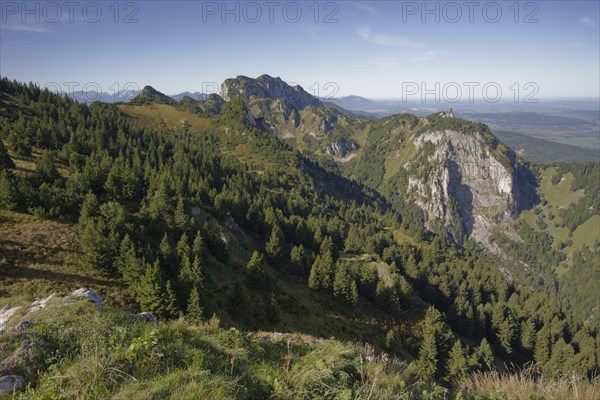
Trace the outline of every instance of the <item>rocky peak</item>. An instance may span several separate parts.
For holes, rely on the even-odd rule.
[[[145,86],[141,92],[129,102],[132,104],[157,103],[162,104],[175,105],[177,102],[168,96],[158,91],[150,86]]]
[[[247,100],[254,96],[254,97],[270,99],[283,99],[292,106],[298,109],[303,109],[309,106],[319,107],[324,105],[318,99],[307,92],[300,85],[291,86],[278,77],[274,78],[265,74],[255,79],[244,76],[240,76],[225,80],[221,87],[221,96],[227,101],[237,98],[241,98]]]

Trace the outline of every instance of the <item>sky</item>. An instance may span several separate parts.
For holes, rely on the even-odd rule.
[[[214,92],[224,79],[242,75],[253,77],[268,74],[302,86],[311,93],[325,98],[354,95],[377,99],[436,100],[479,98],[518,101],[564,97],[600,97],[600,1],[416,1],[247,1],[243,2],[201,1],[83,1],[71,2],[60,0],[55,2],[2,1],[0,21],[0,75],[65,91],[86,89],[113,93],[119,89],[150,85],[169,95],[187,91]]]

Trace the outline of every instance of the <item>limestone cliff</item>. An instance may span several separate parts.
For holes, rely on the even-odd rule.
[[[531,180],[531,173],[518,163],[514,153],[509,149],[498,143],[492,135],[476,131],[439,130],[426,132],[414,138],[415,155],[405,168],[411,171],[408,188],[416,202],[422,207],[426,214],[426,225],[431,230],[447,234],[450,239],[461,243],[468,236],[489,248],[493,247],[490,240],[492,228],[511,218],[513,214],[535,200],[530,194],[535,180]]]

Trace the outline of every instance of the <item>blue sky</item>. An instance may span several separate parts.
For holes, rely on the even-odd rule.
[[[519,98],[534,92],[536,98],[565,97],[600,97],[600,53],[599,1],[548,1],[518,2],[516,8],[513,1],[476,1],[472,7],[466,1],[425,3],[431,13],[424,13],[423,2],[389,1],[384,2],[320,1],[227,2],[226,7],[232,13],[222,15],[223,2],[177,2],[145,1],[113,3],[80,1],[71,11],[63,2],[28,2],[24,9],[21,2],[3,1],[0,30],[0,73],[12,79],[39,82],[42,86],[54,81],[67,91],[69,82],[77,82],[80,88],[92,81],[105,92],[114,92],[114,82],[122,87],[130,81],[140,86],[149,84],[166,93],[209,90],[212,82],[219,84],[226,78],[244,75],[255,77],[265,73],[300,84],[313,93],[321,96],[354,94],[374,98],[400,98],[409,86],[436,91],[436,83],[449,89],[445,96],[452,96],[460,89],[464,99],[470,91],[464,82],[476,82],[472,88],[475,99],[481,97],[484,84],[500,87],[504,100],[513,98],[519,88]]]

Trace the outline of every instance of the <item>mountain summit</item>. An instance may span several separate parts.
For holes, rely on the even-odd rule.
[[[298,109],[303,109],[309,106],[319,107],[324,105],[321,101],[314,96],[307,92],[299,85],[292,86],[285,82],[279,77],[274,78],[265,74],[255,79],[240,75],[235,78],[225,80],[221,87],[221,97],[227,101],[237,98],[241,98],[248,101],[252,96],[269,99],[283,99],[292,106]]]
[[[158,91],[150,86],[145,86],[141,92],[129,102],[135,104],[142,104],[151,102],[163,104],[174,105],[176,104],[176,101],[170,97]]]

